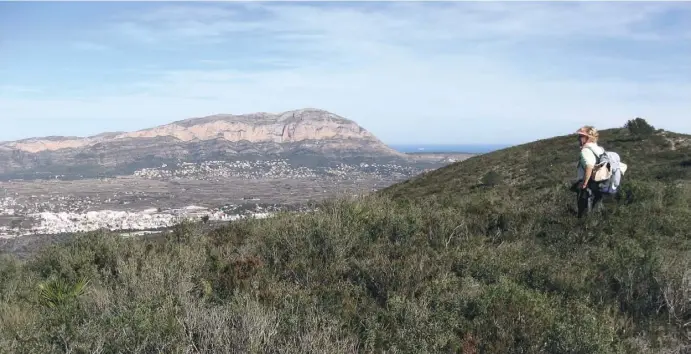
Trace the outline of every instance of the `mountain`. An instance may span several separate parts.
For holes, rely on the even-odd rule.
[[[168,124],[132,132],[114,132],[85,137],[69,137],[53,136],[0,143],[0,174],[25,173],[84,173],[100,171],[123,172],[138,168],[156,166],[163,162],[176,161],[194,161],[265,157],[318,156],[330,158],[369,157],[403,158],[404,155],[383,144],[379,139],[353,121],[323,110],[310,108],[290,111],[278,114],[258,113],[239,115],[222,114],[178,121]]]

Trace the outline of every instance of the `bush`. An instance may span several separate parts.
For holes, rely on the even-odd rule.
[[[649,136],[655,133],[656,129],[651,125],[643,118],[638,117],[627,122],[624,127],[628,130],[631,135],[642,137]]]
[[[489,171],[482,177],[481,182],[482,184],[486,186],[491,187],[498,185],[502,182],[502,179],[500,174],[494,171]]]

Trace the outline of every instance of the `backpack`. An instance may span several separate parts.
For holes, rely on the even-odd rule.
[[[628,166],[622,162],[618,153],[605,150],[603,154],[599,155],[591,148],[587,147],[596,157],[596,164],[593,169],[592,180],[595,182],[600,183],[600,192],[608,194],[613,194],[617,192],[621,183],[621,179],[627,170]]]

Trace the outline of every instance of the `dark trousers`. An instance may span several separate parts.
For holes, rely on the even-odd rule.
[[[586,189],[581,189],[580,186],[582,182],[581,180],[574,185],[574,187],[577,193],[578,218],[582,218],[590,212],[601,206],[601,202],[603,198],[603,194],[599,188],[599,184],[590,180]]]

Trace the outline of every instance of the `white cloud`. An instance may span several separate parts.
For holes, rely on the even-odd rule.
[[[123,37],[144,42],[147,46],[168,45],[184,46],[215,43],[207,48],[228,48],[227,42],[241,34],[257,39],[256,47],[230,52],[229,59],[200,52],[197,58],[187,52],[192,62],[205,64],[194,70],[185,69],[161,71],[154,79],[140,80],[127,86],[140,88],[141,94],[112,97],[91,97],[87,100],[21,100],[0,98],[0,110],[28,119],[51,116],[55,121],[94,117],[112,125],[114,120],[131,122],[103,130],[143,128],[185,118],[217,113],[275,112],[316,106],[353,119],[387,142],[425,141],[450,143],[517,142],[571,132],[580,124],[591,123],[603,127],[619,126],[634,116],[649,117],[653,124],[667,129],[691,132],[691,123],[686,114],[691,111],[691,80],[667,77],[677,69],[689,74],[688,66],[657,68],[648,60],[610,53],[608,57],[570,48],[573,43],[606,38],[667,46],[672,40],[683,40],[689,31],[664,32],[647,27],[651,20],[671,8],[690,9],[687,4],[547,3],[460,3],[425,4],[421,3],[362,4],[340,8],[334,5],[272,4],[193,6],[166,6],[150,13],[134,14],[109,27]],[[571,50],[564,55],[581,57],[580,70],[625,63],[630,71],[651,72],[647,80],[601,74],[579,79],[562,70],[576,61],[550,56],[555,71],[533,67],[526,71],[526,43],[536,47],[535,60],[548,51]],[[232,69],[233,55],[248,55],[247,63],[257,66],[251,70]]]
[[[372,38],[390,40],[403,37],[427,40],[444,39],[486,39],[510,36],[518,38],[536,37],[593,36],[600,37],[623,37],[641,39],[665,39],[648,28],[639,28],[652,17],[676,9],[689,11],[689,5],[682,3],[646,3],[588,2],[578,4],[557,2],[512,3],[508,2],[457,2],[447,3],[397,2],[374,5],[366,3],[357,4],[363,7],[339,6],[329,3],[322,3],[318,6],[297,3],[287,4],[270,3],[230,4],[232,8],[215,5],[190,7],[182,6],[165,7],[147,14],[138,14],[123,23],[136,29],[135,37],[142,32],[157,32],[159,39],[216,37],[228,33],[265,31],[270,33],[303,34],[328,34],[362,39],[362,35]],[[254,10],[257,15],[248,18],[246,12],[238,9]],[[677,33],[675,37],[683,37],[689,34],[688,30]]]

